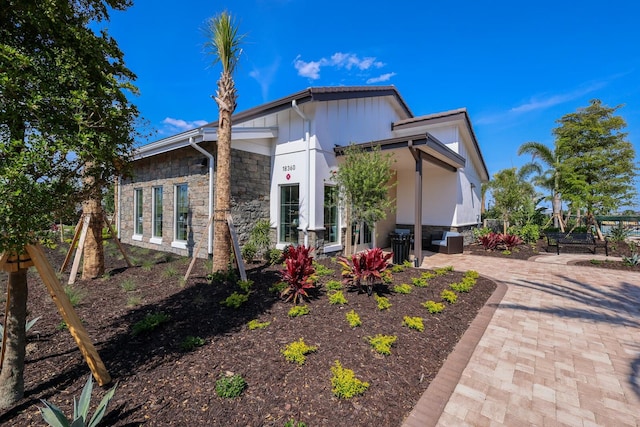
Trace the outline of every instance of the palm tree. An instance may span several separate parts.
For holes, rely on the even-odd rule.
[[[231,117],[236,108],[237,94],[233,74],[236,68],[241,50],[240,45],[245,36],[238,33],[238,28],[234,20],[228,12],[224,12],[208,20],[206,30],[209,41],[204,45],[214,57],[213,65],[221,64],[222,70],[219,80],[215,98],[219,111],[219,117],[217,149],[217,161],[214,224],[213,271],[223,271],[227,269],[231,249],[230,234],[226,222],[226,216],[230,211],[231,144]]]
[[[551,196],[554,227],[559,227],[564,228],[564,224],[562,223],[560,214],[562,202],[559,190],[560,185],[559,158],[555,151],[542,143],[536,142],[526,142],[518,148],[518,155],[529,154],[532,156],[532,161],[522,166],[522,169],[528,172],[536,172],[537,174],[533,182],[536,185],[550,190]],[[535,160],[538,159],[549,169],[543,170],[541,165]]]

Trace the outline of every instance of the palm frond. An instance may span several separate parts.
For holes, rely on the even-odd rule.
[[[205,44],[205,47],[214,58],[213,65],[221,64],[223,73],[233,74],[237,65],[242,50],[241,45],[247,34],[238,34],[238,27],[234,19],[226,10],[218,15],[208,19],[205,31],[208,40]]]

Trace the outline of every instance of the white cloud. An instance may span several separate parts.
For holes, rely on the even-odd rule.
[[[390,73],[386,73],[381,75],[377,77],[369,78],[366,82],[367,84],[371,84],[376,83],[385,82],[389,80],[396,75],[395,71]]]
[[[186,121],[181,119],[177,119],[169,117],[167,117],[161,122],[166,126],[160,133],[172,133],[181,132],[202,126],[206,125],[208,122],[204,120]]]
[[[366,71],[373,68],[380,68],[387,65],[373,57],[369,57],[359,58],[356,54],[350,53],[336,52],[329,58],[323,57],[316,61],[305,61],[301,59],[301,55],[298,55],[294,61],[294,66],[300,76],[316,80],[320,78],[320,71],[322,67],[330,67],[349,70],[356,69],[362,71]]]

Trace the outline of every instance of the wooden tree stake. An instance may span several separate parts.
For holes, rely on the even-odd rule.
[[[197,259],[197,256],[201,247],[203,242],[204,242],[205,238],[202,238],[200,242],[198,244],[194,253],[191,261],[187,271],[183,279],[184,282],[186,283],[190,275],[192,269]],[[208,235],[209,229],[211,226],[214,216],[215,215],[211,215],[207,225],[205,229],[205,233],[204,234],[208,240]]]

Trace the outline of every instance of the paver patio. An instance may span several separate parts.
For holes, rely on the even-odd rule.
[[[405,423],[405,427],[434,425],[445,426],[640,426],[640,274],[620,271],[558,264],[559,258],[539,259],[535,262],[476,256],[434,254],[424,258],[423,267],[453,265],[456,270],[474,270],[495,280],[505,294],[501,301],[478,319],[463,339]]]

